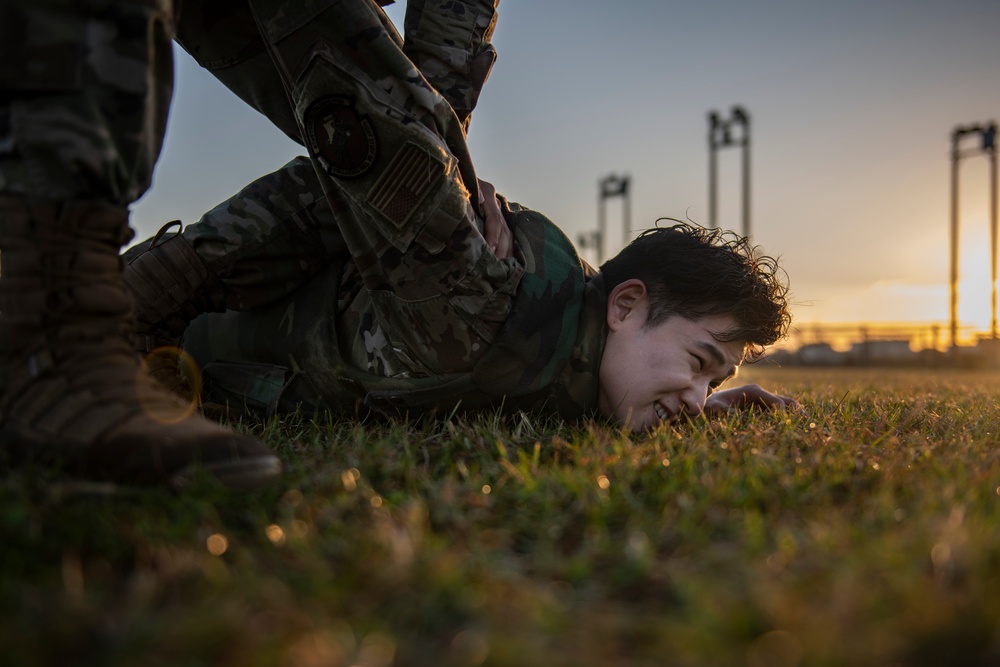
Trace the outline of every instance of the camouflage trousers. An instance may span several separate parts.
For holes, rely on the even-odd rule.
[[[422,375],[466,370],[486,350],[508,315],[523,267],[514,259],[498,260],[485,244],[481,219],[475,207],[477,183],[465,142],[464,123],[440,89],[473,102],[479,88],[457,77],[448,85],[447,49],[426,60],[433,84],[406,53],[404,42],[372,0],[225,0],[209,3],[160,0],[2,0],[0,7],[0,51],[4,64],[0,81],[0,191],[48,200],[103,199],[126,206],[146,190],[161,144],[171,89],[170,38],[176,25],[176,40],[228,87],[309,150],[310,161],[295,161],[246,189],[184,232],[199,253],[223,276],[231,308],[252,309],[292,290],[348,254],[364,291],[371,327],[359,333],[369,371]],[[427,20],[416,25],[456,27],[486,45],[493,22],[493,0],[411,2]],[[471,54],[493,62],[490,50],[481,44]],[[289,240],[283,247],[267,242],[277,236]]]
[[[100,200],[123,207],[131,203],[147,190],[162,143],[172,91],[173,67],[171,48],[174,20],[171,0],[0,0],[0,131],[0,194],[15,194],[41,201]]]

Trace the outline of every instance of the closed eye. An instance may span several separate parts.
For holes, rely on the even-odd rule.
[[[701,356],[692,354],[692,355],[696,361],[696,367],[698,372],[703,372],[705,368],[706,364],[705,360]]]
[[[725,358],[718,346],[706,341],[702,341],[697,343],[698,348],[705,350],[725,374],[719,380],[715,380],[710,386],[711,389],[716,388],[727,380],[735,376],[737,371],[737,365],[727,366]],[[699,357],[699,370],[703,370],[707,365],[703,358]]]

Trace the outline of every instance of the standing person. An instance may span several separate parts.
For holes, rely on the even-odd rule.
[[[199,468],[234,488],[254,488],[276,479],[282,470],[280,460],[260,442],[206,421],[149,377],[134,354],[132,308],[122,280],[121,246],[131,238],[128,207],[148,188],[164,134],[172,87],[173,10],[170,0],[0,0],[0,363],[3,391],[0,401],[0,440],[2,452],[13,458],[56,459],[76,474],[127,483],[188,483]]]
[[[500,208],[490,185],[477,182],[464,140],[468,116],[491,64],[492,0],[409,2],[405,44],[373,2],[345,0],[331,3],[306,2],[297,12],[268,11],[267,3],[252,3],[253,12],[232,11],[183,22],[177,39],[224,83],[310,149],[311,160],[298,159],[257,181],[180,234],[151,240],[129,252],[128,282],[138,302],[140,324],[150,348],[185,332],[186,345],[205,368],[213,398],[275,411],[300,406],[339,414],[450,411],[457,409],[527,409],[573,418],[600,414],[637,429],[680,415],[746,404],[785,405],[793,401],[753,388],[711,394],[744,360],[784,334],[788,321],[785,286],[775,264],[739,239],[686,226],[651,231],[598,273],[583,265],[566,236],[542,215],[503,201],[503,217],[484,215],[472,205],[478,185],[487,211]],[[233,38],[221,52],[203,49],[201,32],[223,25]],[[228,313],[186,325],[197,312],[224,310]],[[441,64],[447,85],[421,74]],[[438,45],[437,57],[421,58],[420,47]],[[502,232],[492,241],[490,222]]]

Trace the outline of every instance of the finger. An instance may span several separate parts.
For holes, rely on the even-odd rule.
[[[500,230],[494,221],[487,217],[485,220],[485,238],[487,245],[495,254],[500,234]]]
[[[760,407],[774,409],[784,409],[793,398],[773,394],[755,385],[748,388],[744,395],[744,400],[746,405],[754,405]]]
[[[486,212],[484,221],[485,231],[485,237],[487,244],[494,253],[500,256],[500,247],[504,237],[508,232],[505,221],[499,213],[494,213],[490,211],[488,206],[483,206]]]
[[[494,251],[496,256],[500,259],[505,259],[513,255],[513,238],[508,227],[504,223],[501,226],[501,232]]]
[[[794,398],[785,396],[771,395],[769,405],[772,409],[787,410],[795,409],[799,407],[798,403]]]
[[[713,401],[709,398],[703,408],[703,413],[717,413],[727,411],[733,408],[734,406]]]
[[[490,183],[480,180],[481,207],[484,218],[484,235],[487,243],[493,252],[501,259],[511,256],[512,252],[512,245],[510,233],[497,201],[495,188]]]

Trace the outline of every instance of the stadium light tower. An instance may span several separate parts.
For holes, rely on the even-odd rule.
[[[709,124],[709,222],[711,227],[718,228],[717,211],[717,153],[720,148],[738,146],[742,148],[742,234],[748,237],[750,233],[750,117],[744,108],[737,105],[732,108],[730,118],[723,120],[715,110],[708,114]],[[737,125],[741,127],[740,138],[734,140],[732,128]]]
[[[630,176],[611,174],[598,180],[598,230],[579,235],[579,241],[581,248],[595,247],[597,255],[597,264],[603,263],[605,245],[607,237],[607,227],[606,200],[612,197],[622,197],[623,201],[622,218],[622,236],[623,248],[629,241],[631,208],[630,191]]]
[[[998,234],[996,142],[997,126],[995,121],[985,125],[956,126],[952,132],[951,171],[950,271],[950,336],[952,349],[956,349],[958,322],[958,295],[959,191],[959,163],[962,158],[980,154],[986,154],[990,162],[990,232],[991,280],[991,337],[995,340],[998,336],[997,307],[997,281],[998,265],[997,248]],[[963,137],[979,134],[981,145],[977,148],[963,150],[961,146]]]

